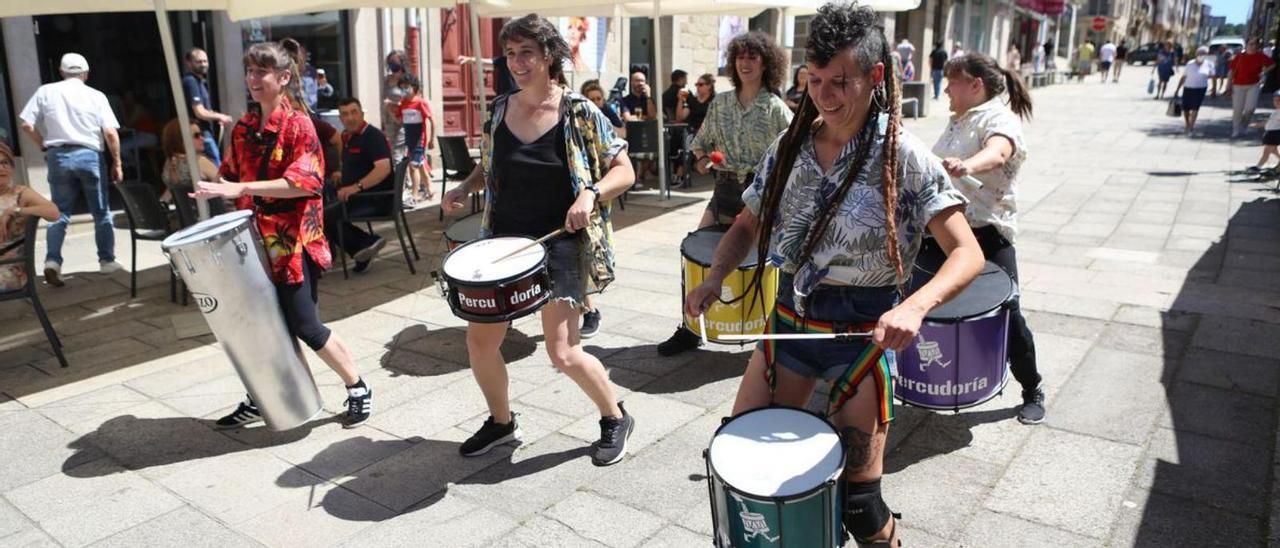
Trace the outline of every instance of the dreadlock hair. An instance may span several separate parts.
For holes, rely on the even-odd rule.
[[[810,23],[805,60],[823,68],[841,51],[852,50],[855,61],[864,72],[869,72],[878,62],[884,66],[884,81],[873,90],[871,104],[854,160],[831,201],[811,226],[801,251],[800,260],[807,260],[825,236],[828,228],[856,179],[870,160],[878,118],[882,113],[889,116],[881,163],[881,190],[886,212],[886,251],[900,290],[905,277],[897,227],[899,159],[898,153],[901,117],[899,84],[892,70],[891,47],[876,14],[869,7],[840,2],[824,4]],[[811,131],[820,113],[807,92],[802,99],[797,114],[779,142],[772,170],[767,176],[760,213],[760,232],[757,242],[759,258],[767,257],[784,191],[807,131]],[[758,297],[762,292],[765,261],[760,260],[750,281]]]
[[[980,80],[985,90],[987,100],[999,96],[1007,91],[1009,95],[1010,109],[1021,118],[1030,119],[1032,115],[1032,104],[1030,96],[1020,76],[1007,69],[1000,67],[996,60],[984,54],[971,52],[949,60],[944,64],[944,73],[948,78],[964,75]]]
[[[251,66],[290,73],[290,81],[285,88],[285,96],[297,108],[309,113],[301,88],[301,80],[295,56],[290,53],[282,43],[270,42],[262,42],[250,46],[243,56],[243,62],[246,68]],[[300,47],[296,41],[287,38],[282,42],[291,42],[296,46]],[[271,113],[262,113],[268,115]]]

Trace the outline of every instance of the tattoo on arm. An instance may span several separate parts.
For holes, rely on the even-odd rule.
[[[846,445],[847,457],[845,465],[846,470],[859,470],[868,464],[871,452],[872,435],[854,427],[845,427],[840,430],[840,436]]]

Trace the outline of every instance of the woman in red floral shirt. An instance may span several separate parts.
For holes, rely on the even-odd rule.
[[[323,157],[316,133],[303,104],[289,97],[297,97],[300,79],[294,59],[279,43],[262,43],[251,46],[244,56],[245,76],[250,95],[261,108],[251,109],[232,129],[231,144],[220,169],[221,182],[200,182],[195,197],[232,197],[240,209],[252,209],[269,259],[277,293],[290,333],[308,345],[340,376],[348,388],[347,411],[343,427],[354,427],[366,421],[371,411],[371,392],[358,374],[346,345],[319,321],[317,279],[331,264],[330,251],[323,232]],[[253,399],[247,397],[235,411],[216,422],[219,427],[232,428],[262,420]]]

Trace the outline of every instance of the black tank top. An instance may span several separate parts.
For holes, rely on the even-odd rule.
[[[570,182],[564,139],[563,120],[533,142],[526,144],[517,139],[503,120],[494,132],[494,154],[495,186],[492,219],[492,230],[495,235],[522,235],[538,238],[563,226],[567,212],[575,198]]]

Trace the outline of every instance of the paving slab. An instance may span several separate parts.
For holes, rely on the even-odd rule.
[[[96,548],[131,548],[139,546],[180,546],[191,548],[254,547],[263,546],[255,541],[226,528],[223,524],[189,507],[181,507],[176,510],[92,544]]]
[[[1106,531],[1096,524],[1110,523],[1120,506],[1141,452],[1140,447],[1047,428],[1036,429],[1027,441],[1024,450],[1005,472],[984,504],[986,509],[1029,520],[1093,538],[1105,538]]]
[[[661,528],[664,520],[653,515],[610,500],[588,491],[577,491],[548,510],[547,516],[557,520],[568,526],[581,536],[615,547],[624,548],[638,545]]]

